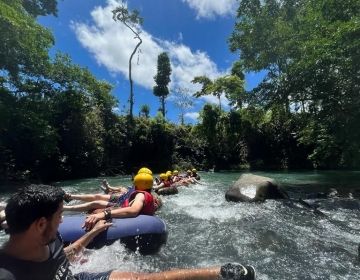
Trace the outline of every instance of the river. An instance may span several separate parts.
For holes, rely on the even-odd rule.
[[[324,191],[333,186],[340,192],[342,198],[319,200],[320,209],[327,217],[322,217],[300,206],[292,207],[280,201],[269,201],[251,204],[226,202],[224,196],[225,192],[239,177],[242,173],[200,173],[202,185],[193,185],[189,187],[181,187],[177,195],[163,197],[164,205],[157,214],[167,223],[169,233],[167,243],[156,255],[144,256],[137,253],[128,252],[119,242],[95,251],[89,250],[86,255],[87,263],[74,265],[74,272],[85,271],[102,271],[112,269],[138,271],[160,271],[172,268],[190,268],[225,264],[229,262],[237,262],[254,265],[259,279],[360,279],[360,269],[357,246],[360,242],[359,204],[360,172],[256,172],[255,174],[271,177],[284,185],[292,198],[304,197],[305,193]],[[89,179],[56,183],[69,192],[78,193],[87,193],[98,192],[102,178]],[[107,178],[111,185],[130,185],[130,176]],[[0,243],[6,239],[5,234],[0,232]],[[1,201],[7,197],[8,193],[1,195]]]

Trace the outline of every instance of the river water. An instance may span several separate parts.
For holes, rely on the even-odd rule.
[[[242,173],[200,173],[202,184],[188,187],[181,187],[177,195],[163,197],[164,205],[157,214],[167,223],[169,233],[167,243],[156,255],[146,256],[127,251],[119,242],[95,251],[90,250],[86,252],[86,263],[74,265],[74,272],[85,271],[102,271],[112,269],[127,271],[160,271],[173,268],[191,268],[225,264],[229,262],[237,262],[254,265],[259,279],[360,279],[360,267],[357,247],[360,242],[359,204],[360,172],[257,172],[256,175],[263,175],[273,178],[283,185],[293,198],[305,197],[305,193],[324,191],[331,187],[336,187],[342,197],[317,201],[325,217],[317,215],[300,205],[291,206],[280,201],[269,201],[259,204],[225,202],[224,193],[239,177]],[[69,192],[80,193],[89,193],[98,192],[102,177],[83,180],[57,183]],[[121,177],[107,178],[111,185],[130,185],[130,177]],[[0,235],[0,244],[7,238],[2,231]],[[8,194],[0,196],[2,201]]]

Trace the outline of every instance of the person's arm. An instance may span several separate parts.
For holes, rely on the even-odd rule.
[[[220,267],[212,267],[210,268],[188,269],[175,269],[161,272],[151,273],[124,272],[113,271],[110,275],[109,280],[141,280],[161,280],[165,279],[170,280],[219,280],[225,278],[221,278]],[[225,279],[231,279],[230,277]],[[241,279],[240,277],[235,279]]]
[[[144,204],[145,198],[144,194],[140,193],[138,193],[135,197],[130,206],[128,207],[120,208],[116,208],[113,210],[107,210],[108,216],[107,218],[106,215],[105,211],[100,213],[87,216],[85,222],[83,226],[86,230],[90,230],[99,220],[103,220],[109,218],[122,218],[135,217],[139,214],[142,209]]]
[[[123,272],[113,271],[110,275],[109,280],[123,280],[127,279],[140,280],[161,280],[165,279],[170,280],[214,280],[227,279],[256,280],[256,274],[255,270],[252,266],[235,263],[229,263],[219,267],[200,268],[188,269],[177,269],[160,272],[152,273]]]
[[[112,225],[112,223],[108,223],[104,220],[102,220],[97,222],[93,228],[76,241],[63,249],[67,257],[70,261],[74,260],[77,254],[81,252],[93,239],[95,237],[100,233],[105,230],[110,226]]]
[[[162,181],[161,183],[153,187],[153,191],[154,189],[155,191],[165,187],[165,185]]]

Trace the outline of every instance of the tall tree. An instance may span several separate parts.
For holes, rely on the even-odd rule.
[[[253,91],[253,96],[257,95],[267,107],[277,107],[283,105],[288,118],[295,117],[291,110],[300,106],[302,118],[307,120],[296,134],[300,142],[312,147],[313,151],[310,156],[315,166],[327,168],[338,166],[350,167],[360,165],[360,130],[358,124],[360,115],[358,109],[360,105],[359,90],[360,41],[358,40],[360,32],[359,18],[360,10],[360,2],[355,0],[338,1],[334,0],[305,0],[301,1],[289,0],[282,1],[268,0],[264,1],[254,0],[244,0],[240,3],[236,25],[229,41],[231,51],[240,51],[242,62],[247,71],[258,71],[266,68],[268,74],[261,84]]]
[[[121,22],[136,36],[133,38],[139,40],[130,56],[129,61],[129,71],[130,95],[129,97],[130,111],[129,113],[131,121],[133,118],[134,95],[133,91],[132,68],[132,61],[133,57],[142,43],[142,40],[140,36],[141,31],[139,27],[143,24],[143,19],[139,16],[139,12],[137,10],[129,11],[124,3],[120,6],[113,10],[113,18],[116,22],[117,20]]]
[[[162,52],[164,53],[159,54],[157,64],[157,73],[154,77],[155,82],[156,84],[153,88],[154,95],[160,98],[161,106],[161,111],[164,117],[166,112],[165,109],[165,100],[169,93],[168,85],[171,81],[170,77],[171,73],[171,69],[170,60],[168,55],[166,52]]]
[[[175,92],[175,99],[174,104],[175,102],[176,107],[178,107],[180,111],[180,121],[181,125],[184,125],[184,119],[185,111],[193,106],[194,102],[193,103],[193,98],[190,93],[190,90],[185,88],[176,88],[174,94]]]

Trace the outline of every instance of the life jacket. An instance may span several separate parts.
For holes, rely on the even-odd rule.
[[[143,193],[145,197],[145,199],[143,207],[139,214],[148,215],[154,215],[156,208],[155,210],[154,199],[153,197],[149,192],[145,191],[141,191],[135,190],[135,191],[131,193],[130,197],[124,201],[124,202],[121,206],[122,208],[131,206],[130,205],[130,203],[135,197],[138,193]]]
[[[170,180],[165,180],[167,181],[163,181],[165,187],[170,187],[172,183],[171,182]]]

